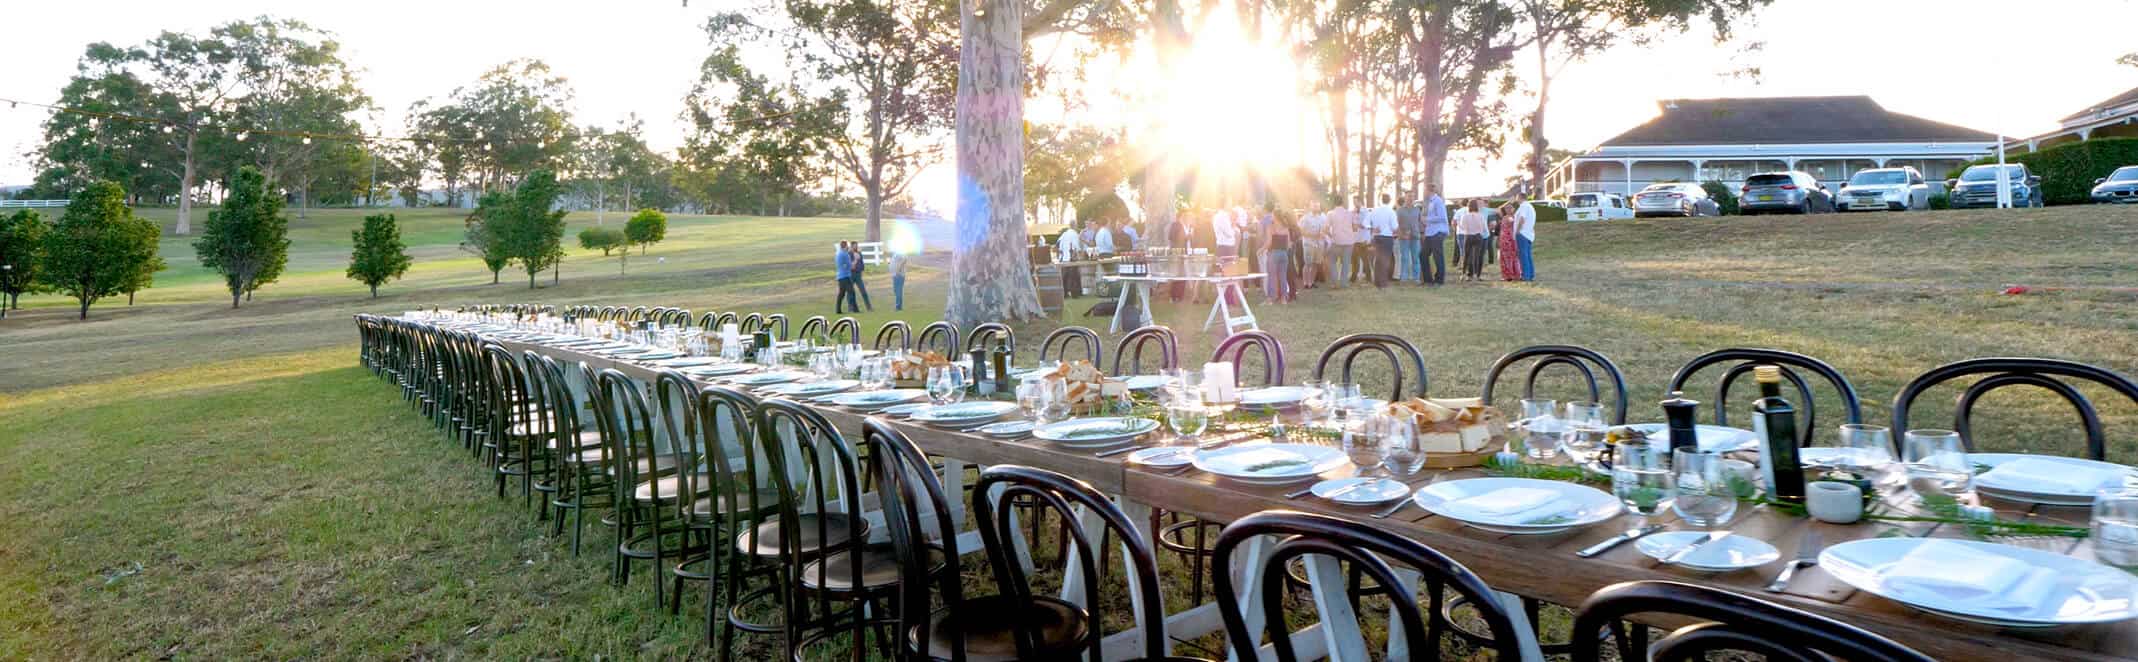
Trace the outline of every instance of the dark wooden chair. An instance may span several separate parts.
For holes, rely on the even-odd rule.
[[[764,328],[766,324],[764,316],[758,313],[753,313],[746,315],[741,318],[738,323],[738,329],[740,334],[746,336],[751,335]]]
[[[958,358],[963,337],[955,325],[947,321],[936,321],[925,326],[919,331],[912,348],[917,351],[934,351],[954,361]]]
[[[1152,325],[1135,329],[1122,337],[1115,347],[1113,363],[1109,375],[1157,374],[1155,370],[1144,367],[1143,358],[1147,347],[1153,345],[1157,348],[1161,362],[1159,368],[1167,370],[1180,368],[1177,338],[1171,329],[1164,326]]]
[[[860,323],[853,317],[843,317],[830,324],[828,334],[835,342],[843,339],[845,344],[858,345],[862,343],[862,331]]]
[[[773,313],[764,317],[763,323],[765,327],[775,329],[774,338],[778,341],[786,341],[791,339],[788,317],[782,313]]]
[[[1945,382],[1976,375],[1984,375],[1963,389],[1956,402],[1953,427],[1969,450],[1973,450],[1972,415],[1981,398],[1992,391],[2009,386],[2034,386],[2055,394],[2072,406],[2079,418],[2085,434],[2087,460],[2106,461],[2107,438],[2096,407],[2066,379],[2087,382],[2109,389],[2138,405],[2138,382],[2113,371],[2085,364],[2050,358],[1992,357],[1962,360],[1936,367],[1910,381],[1895,397],[1892,418],[1893,430],[1911,430],[1910,417],[1916,400],[1928,390]]]
[[[1355,383],[1354,366],[1359,354],[1371,352],[1380,355],[1387,360],[1392,376],[1391,394],[1388,400],[1394,401],[1412,397],[1424,397],[1428,391],[1429,379],[1421,353],[1413,344],[1396,336],[1385,334],[1363,333],[1344,336],[1331,343],[1318,358],[1313,375],[1316,381],[1332,380],[1328,370],[1331,363],[1341,357],[1340,371],[1333,379],[1345,383]],[[1407,382],[1406,373],[1415,375],[1415,379]],[[1405,389],[1408,382],[1413,388]]]
[[[666,602],[666,565],[671,559],[681,560],[692,552],[675,539],[687,530],[672,507],[693,484],[675,468],[695,464],[677,461],[673,452],[664,452],[655,445],[655,418],[637,381],[612,367],[599,372],[596,396],[596,416],[608,456],[616,473],[613,499],[617,505],[617,540],[611,578],[617,585],[627,585],[633,562],[645,561],[653,566],[656,606]]]
[[[698,326],[702,331],[715,331],[719,328],[716,321],[719,319],[719,314],[715,312],[707,312],[699,319]]]
[[[1011,356],[1011,365],[1015,364],[1016,345],[1014,331],[1003,323],[989,322],[976,325],[967,336],[964,343],[964,351],[969,352],[973,350],[991,351],[997,346],[1006,347]]]
[[[1571,658],[1577,662],[1603,661],[1601,638],[1579,635],[1593,633],[1637,614],[1670,614],[1709,621],[1679,628],[1641,651],[1620,651],[1619,659],[1644,659],[1656,662],[1692,662],[1708,660],[1711,653],[1731,653],[1726,659],[1738,659],[1748,654],[1779,662],[1824,662],[1835,659],[1889,662],[1932,662],[1932,658],[1879,635],[1836,620],[1727,591],[1678,582],[1642,581],[1610,585],[1590,596],[1578,610],[1573,627],[1576,645]]]
[[[789,400],[775,399],[762,402],[755,452],[764,454],[775,493],[767,523],[757,525],[758,544],[747,552],[773,571],[783,616],[780,620],[788,658],[805,659],[803,645],[850,634],[854,648],[865,650],[869,623],[885,624],[889,621],[867,616],[874,602],[889,598],[898,588],[897,560],[888,544],[867,545],[869,525],[862,515],[864,505],[857,454],[828,420],[811,408]]]
[[[829,336],[829,320],[823,316],[819,315],[810,317],[803,322],[799,328],[797,339],[811,339],[821,336]]]
[[[1613,397],[1611,425],[1624,425],[1628,406],[1628,394],[1622,372],[1615,363],[1600,353],[1587,348],[1569,345],[1535,345],[1515,350],[1498,358],[1487,371],[1482,392],[1482,401],[1491,404],[1500,378],[1508,369],[1534,358],[1523,381],[1522,398],[1535,398],[1537,379],[1549,367],[1564,365],[1579,373],[1587,388],[1587,402],[1606,403],[1597,373],[1609,380]]]
[[[1211,362],[1230,362],[1236,366],[1235,375],[1236,385],[1277,386],[1286,384],[1287,376],[1284,350],[1276,337],[1268,332],[1259,330],[1248,330],[1236,333],[1222,340],[1212,353]],[[1251,381],[1244,369],[1240,369],[1251,350],[1258,355],[1263,369],[1261,379]]]
[[[1095,366],[1103,365],[1103,348],[1101,340],[1097,333],[1089,328],[1081,326],[1064,326],[1049,333],[1039,348],[1038,363],[1045,366],[1050,360],[1061,361],[1071,360],[1070,350],[1080,344],[1083,349],[1083,358]]]
[[[897,350],[911,350],[911,333],[910,326],[902,320],[891,320],[880,326],[872,345],[872,349],[887,351],[893,347],[890,342],[895,335]]]

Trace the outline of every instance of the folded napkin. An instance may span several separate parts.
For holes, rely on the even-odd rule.
[[[2037,568],[2023,561],[1954,542],[1929,540],[1910,551],[1882,573],[1881,579],[1890,586],[1928,592],[1950,600],[1964,602],[2000,611],[2024,613],[2034,611],[2045,602],[2058,583],[2057,574],[2047,569]]]
[[[1458,519],[1505,523],[1524,524],[1562,514],[1574,507],[1574,503],[1561,497],[1561,493],[1548,489],[1525,487],[1509,487],[1444,503],[1441,507]]]
[[[2049,494],[2092,494],[2101,489],[2115,488],[2123,485],[2127,471],[2120,468],[2099,467],[2073,462],[2061,462],[2049,459],[2026,457],[2005,462],[1978,477],[1978,483],[1995,488]]]

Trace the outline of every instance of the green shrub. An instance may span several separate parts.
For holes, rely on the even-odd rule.
[[[1727,216],[1740,214],[1739,201],[1735,191],[1728,186],[1715,180],[1701,182],[1702,189],[1716,202],[1720,209],[1720,214]]]
[[[1951,202],[1949,194],[1945,193],[1932,194],[1928,201],[1928,208],[1934,210],[1943,210],[1951,208]]]
[[[623,232],[614,228],[598,227],[589,227],[582,230],[578,236],[581,248],[588,250],[601,250],[604,256],[609,256],[613,250],[625,247],[626,238]]]
[[[2091,190],[2096,179],[2105,177],[2119,167],[2138,164],[2138,138],[2104,138],[2056,146],[2030,153],[2007,156],[2006,161],[2025,164],[2031,173],[2042,178],[2042,187],[2047,205],[2090,204]],[[1975,161],[1967,165],[1994,164],[1993,156]],[[1959,176],[1957,171],[1949,177]]]

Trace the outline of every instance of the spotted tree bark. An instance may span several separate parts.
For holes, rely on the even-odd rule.
[[[1021,321],[1042,315],[1025,246],[1023,171],[1023,127],[1022,2],[1018,0],[960,0],[961,43],[955,121],[958,192],[950,292],[945,316],[965,329],[982,322]]]

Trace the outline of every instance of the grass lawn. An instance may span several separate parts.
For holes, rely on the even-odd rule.
[[[642,576],[626,589],[607,586],[605,553],[575,559],[517,506],[488,496],[488,476],[411,414],[395,392],[356,367],[351,314],[478,302],[619,303],[786,312],[797,319],[830,312],[829,243],[860,234],[857,220],[674,217],[667,240],[619,277],[613,258],[573,254],[560,285],[528,292],[523,275],[508,269],[500,285],[457,248],[458,214],[414,210],[401,216],[417,267],[374,300],[341,273],[357,212],[316,211],[292,227],[293,257],[284,279],[235,312],[217,280],[196,266],[186,239],[166,238],[169,270],[132,307],[106,300],[77,323],[69,299],[34,297],[0,324],[0,591],[17,598],[0,602],[0,659],[64,657],[675,657],[699,653],[696,611],[674,620],[655,608]],[[1947,360],[1989,355],[2052,355],[2138,376],[2138,209],[2078,207],[2035,210],[1639,221],[1540,227],[1538,283],[1308,291],[1296,305],[1256,307],[1264,326],[1286,342],[1293,380],[1304,378],[1321,346],[1348,332],[1398,333],[1423,348],[1435,394],[1473,394],[1492,359],[1523,344],[1575,343],[1601,350],[1626,369],[1635,420],[1656,420],[1664,382],[1683,361],[1715,347],[1764,346],[1804,352],[1838,365],[1863,393],[1866,419],[1884,422],[1892,394],[1913,375]],[[2075,453],[2081,442],[2069,408],[2041,394],[2016,389],[1988,397],[1975,439],[1981,447]],[[2116,462],[2138,462],[2138,408],[2094,390]],[[934,320],[949,285],[944,271],[924,266],[909,281],[907,321]],[[1189,361],[1208,355],[1216,337],[1199,329],[1205,308],[1160,306],[1160,321],[1182,331]],[[1953,389],[1919,404],[1918,425],[1948,425]],[[890,318],[888,279],[876,271],[872,283],[878,312],[860,317],[868,330]],[[1018,331],[1028,349],[1049,327],[1029,324]],[[1711,399],[1713,382],[1702,380],[1689,397]],[[2027,296],[1998,294],[2009,283],[2034,288]],[[1104,329],[1105,320],[1072,315],[1069,321]],[[1840,408],[1822,400],[1822,429]],[[575,213],[571,233],[593,219]]]

